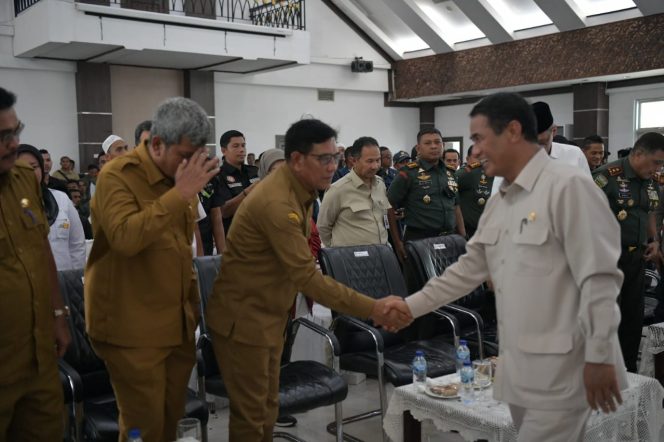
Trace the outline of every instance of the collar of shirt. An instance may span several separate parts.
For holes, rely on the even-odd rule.
[[[441,165],[442,161],[438,161],[434,163],[430,163],[422,159],[419,159],[419,163],[420,167],[428,171],[429,170],[436,166],[441,166],[445,170],[446,168],[442,165]]]
[[[629,155],[622,159],[622,165],[624,172],[625,178],[632,179],[636,179],[641,180],[641,178],[637,175],[632,167],[630,162],[629,159]]]
[[[242,173],[243,171],[243,166],[245,165],[242,165],[238,168],[230,164],[226,161],[225,160],[221,167],[221,171],[226,173],[227,175],[238,174]]]
[[[363,186],[368,187],[364,182],[357,174],[354,170],[355,169],[351,169],[351,170],[348,175],[349,175],[351,183],[352,183],[355,188],[359,188]],[[376,183],[376,179],[375,175],[372,179],[371,188],[375,187]]]
[[[297,199],[300,204],[307,206],[313,203],[313,202],[317,197],[317,192],[311,192],[306,189],[292,172],[288,164],[278,169],[275,173],[280,173],[284,174],[291,183]]]
[[[149,153],[147,145],[143,145],[134,151],[138,157],[146,172],[147,177],[149,185],[153,185],[163,180],[168,180],[172,182],[173,180],[165,176],[157,166],[152,158]]]
[[[500,186],[500,192],[503,197],[514,184],[529,192],[531,192],[541,172],[550,160],[545,150],[546,149],[539,149],[536,153],[519,173],[516,179],[510,184],[504,179]]]

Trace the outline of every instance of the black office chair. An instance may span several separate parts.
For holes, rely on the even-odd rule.
[[[86,440],[104,442],[117,442],[119,433],[117,406],[107,370],[104,363],[94,352],[85,330],[83,286],[83,270],[58,271],[58,281],[65,304],[69,307],[71,315],[69,321],[70,330],[72,341],[59,367],[66,381],[63,386],[67,396],[73,398],[70,418],[75,424],[75,441]],[[208,414],[205,404],[198,399],[193,391],[188,390],[188,398],[185,408],[185,416],[199,419],[203,428],[207,426]]]
[[[498,355],[497,334],[497,326],[494,297],[488,291],[484,284],[482,284],[465,296],[441,308],[457,316],[461,327],[461,332],[468,341],[471,350],[476,349],[481,359],[487,354],[493,356]],[[412,241],[408,241],[405,245],[409,260],[416,271],[418,285],[418,289],[424,286],[428,280],[441,274],[462,255],[465,253],[466,240],[458,234],[435,237]]]
[[[433,336],[420,340],[410,340],[412,325],[397,334],[393,334],[373,327],[370,323],[334,312],[332,328],[339,339],[342,348],[340,363],[342,369],[361,373],[378,379],[379,387],[380,409],[367,412],[344,419],[344,423],[354,422],[376,416],[383,417],[387,407],[385,381],[397,386],[413,383],[411,364],[417,350],[424,350],[428,365],[428,376],[437,377],[456,372],[456,347],[458,343],[458,337],[455,332],[452,336],[447,335]],[[405,282],[395,255],[388,245],[368,245],[321,249],[319,259],[322,271],[336,280],[368,296],[379,299],[391,294],[403,297],[408,295]],[[447,313],[436,311],[437,316],[450,322],[454,328],[458,327],[455,318]],[[328,425],[328,432],[333,432],[336,428],[334,423]]]
[[[342,426],[342,401],[346,398],[348,391],[347,384],[339,372],[339,364],[340,346],[335,336],[328,330],[304,318],[298,318],[290,323],[285,349],[291,346],[301,325],[324,337],[332,349],[333,364],[332,368],[315,361],[298,361],[288,362],[281,366],[279,389],[279,414],[286,415],[305,412],[323,406],[334,405],[336,421],[339,429],[336,433],[337,442],[342,442],[343,431]],[[201,321],[201,334],[198,344],[197,361],[199,396],[204,401],[206,393],[222,397],[228,397],[216,360],[211,339],[205,327],[205,323]],[[198,273],[202,311],[204,313],[221,265],[221,257],[207,256],[193,259]],[[282,432],[274,432],[272,437],[301,442],[303,441],[290,433]]]

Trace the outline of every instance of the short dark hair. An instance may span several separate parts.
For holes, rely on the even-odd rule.
[[[390,149],[388,147],[384,146],[380,146],[379,149],[381,153],[381,154],[386,151],[389,151],[391,153]]]
[[[456,150],[452,148],[448,148],[443,151],[443,159],[447,153],[455,153],[460,159],[460,153]]]
[[[604,142],[602,138],[598,135],[590,135],[586,137],[585,137],[582,142],[580,146],[582,150],[587,150],[590,146],[592,144],[604,144]]]
[[[631,153],[634,153],[640,151],[650,154],[654,153],[658,151],[664,151],[664,135],[656,132],[647,132],[638,138],[633,147]]]
[[[417,143],[419,144],[421,137],[427,134],[436,134],[440,136],[442,139],[442,134],[437,128],[433,127],[428,127],[430,128],[424,128],[419,131],[417,135]]]
[[[0,111],[3,111],[12,108],[16,102],[16,95],[13,93],[5,89],[0,87]]]
[[[362,150],[364,146],[374,146],[378,147],[380,145],[375,138],[367,136],[363,136],[355,140],[353,144],[349,150],[351,151],[349,154],[355,158],[360,158],[361,156]]]
[[[474,145],[472,145],[468,148],[467,155],[469,158],[472,154],[473,149]]]
[[[626,148],[618,150],[617,153],[617,157],[619,158],[623,158],[628,156],[632,150],[632,148],[630,147],[626,147]]]
[[[99,166],[96,164],[89,164],[87,167],[88,172],[90,170],[95,169],[99,171]]]
[[[313,148],[313,144],[321,143],[337,136],[337,132],[331,127],[325,123],[317,119],[303,119],[292,124],[285,134],[285,156],[288,161],[295,151],[305,155],[310,153]]]
[[[236,130],[229,130],[222,134],[220,138],[220,147],[225,149],[228,145],[231,139],[235,137],[240,137],[245,138],[245,136],[240,132]]]
[[[46,154],[50,155],[49,151],[45,149],[39,149],[40,154]]]
[[[140,137],[142,133],[142,132],[146,131],[150,132],[152,127],[152,121],[150,120],[145,120],[140,123],[136,126],[134,134],[135,138],[135,145],[138,145],[140,141]]]
[[[502,133],[510,122],[515,120],[520,123],[525,140],[533,143],[537,143],[537,121],[533,110],[530,104],[519,93],[501,92],[487,96],[474,106],[470,113],[470,117],[481,115],[485,116],[494,133],[498,135]]]

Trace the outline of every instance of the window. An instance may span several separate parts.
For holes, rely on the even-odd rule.
[[[636,127],[637,137],[646,132],[655,131],[660,132],[664,132],[664,98],[652,100],[639,100],[636,104]]]

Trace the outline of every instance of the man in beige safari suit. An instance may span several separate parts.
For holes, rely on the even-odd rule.
[[[528,103],[519,94],[501,93],[486,97],[471,110],[471,138],[487,175],[505,177],[500,191],[490,199],[464,255],[440,277],[432,279],[424,288],[406,299],[413,316],[418,317],[465,294],[490,277],[495,287],[500,347],[500,354],[494,388],[494,397],[508,404],[521,441],[582,441],[590,408],[611,412],[621,400],[620,389],[626,386],[624,365],[616,334],[620,318],[616,302],[623,276],[616,266],[621,251],[619,227],[604,196],[590,178],[576,168],[551,160],[537,142],[535,117]]]

